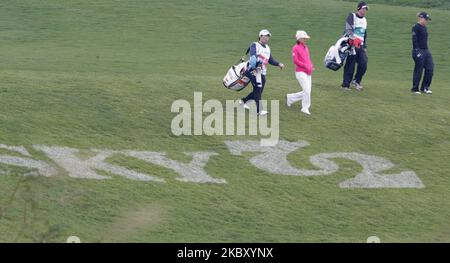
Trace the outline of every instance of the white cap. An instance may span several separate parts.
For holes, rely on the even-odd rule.
[[[271,37],[271,33],[266,29],[264,29],[260,31],[259,34],[260,37],[265,35],[269,35],[267,36]]]
[[[311,37],[304,31],[297,31],[296,34],[296,39],[298,40],[304,38],[304,39],[308,39]]]

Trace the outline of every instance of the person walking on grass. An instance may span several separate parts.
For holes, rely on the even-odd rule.
[[[361,1],[358,4],[356,13],[350,13],[347,18],[344,34],[350,38],[351,42],[355,47],[355,54],[349,55],[346,60],[346,63],[344,67],[343,82],[341,86],[345,90],[349,90],[352,83],[356,90],[360,91],[364,88],[361,84],[363,77],[367,70],[368,59],[367,54],[367,46],[366,42],[367,36],[367,26],[366,13],[369,8],[366,2]],[[356,63],[358,65],[356,75],[354,75]]]
[[[427,94],[432,94],[430,87],[432,80],[434,68],[434,64],[432,56],[428,48],[428,38],[427,23],[432,20],[427,12],[422,12],[417,15],[418,19],[418,23],[413,26],[412,31],[412,45],[413,43],[412,57],[415,63],[414,71],[413,76],[413,86],[411,90],[414,94],[421,94],[421,92]],[[423,70],[425,72],[421,87],[419,92],[419,84],[422,77]]]
[[[301,112],[310,115],[309,109],[311,105],[311,89],[312,81],[311,77],[314,67],[311,60],[310,55],[309,49],[306,42],[311,37],[304,31],[296,31],[296,38],[297,42],[292,49],[292,56],[293,62],[295,66],[295,75],[302,89],[302,91],[296,93],[286,94],[286,103],[289,108],[294,102],[301,101]]]
[[[249,49],[250,55],[249,63],[249,67],[245,74],[251,81],[253,87],[253,91],[244,98],[239,101],[240,105],[244,107],[245,109],[249,109],[247,102],[251,100],[254,100],[256,104],[257,114],[262,116],[263,115],[267,115],[268,111],[261,109],[260,102],[263,90],[265,86],[266,81],[267,67],[266,69],[267,64],[277,66],[281,69],[285,68],[284,64],[277,61],[272,57],[270,49],[268,45],[269,39],[271,37],[271,33],[266,29],[264,29],[259,32],[259,41],[252,43]]]

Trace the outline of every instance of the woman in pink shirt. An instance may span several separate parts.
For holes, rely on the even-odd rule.
[[[306,44],[306,40],[310,38],[305,31],[297,31],[296,36],[297,42],[294,46],[292,50],[293,63],[295,64],[295,74],[298,81],[300,85],[303,90],[300,92],[288,94],[286,96],[286,104],[290,107],[294,103],[301,100],[302,104],[301,112],[310,115],[309,109],[311,104],[311,88],[312,82],[311,77],[314,67],[311,61],[309,50]]]

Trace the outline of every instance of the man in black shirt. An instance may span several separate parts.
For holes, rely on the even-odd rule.
[[[416,94],[421,94],[421,92],[428,94],[432,94],[430,87],[432,81],[434,66],[433,59],[431,54],[428,48],[428,34],[426,25],[431,19],[429,15],[425,12],[418,13],[418,22],[412,29],[412,37],[413,47],[412,56],[415,63],[413,78],[413,86],[411,91]],[[419,92],[419,84],[422,77],[422,73],[425,68],[425,72],[421,87]]]

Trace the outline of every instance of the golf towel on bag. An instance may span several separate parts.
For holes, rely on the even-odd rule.
[[[228,71],[223,80],[223,85],[228,89],[239,91],[243,89],[249,84],[250,80],[246,75],[245,77],[245,72],[247,69],[248,65],[248,61],[244,61],[232,66]]]
[[[336,43],[336,44],[331,46],[328,51],[325,57],[324,61],[324,65],[328,68],[334,71],[336,71],[340,69],[344,63],[346,59],[349,54],[354,54],[355,52],[354,47],[352,46],[348,43],[349,38],[347,37],[341,37]]]

